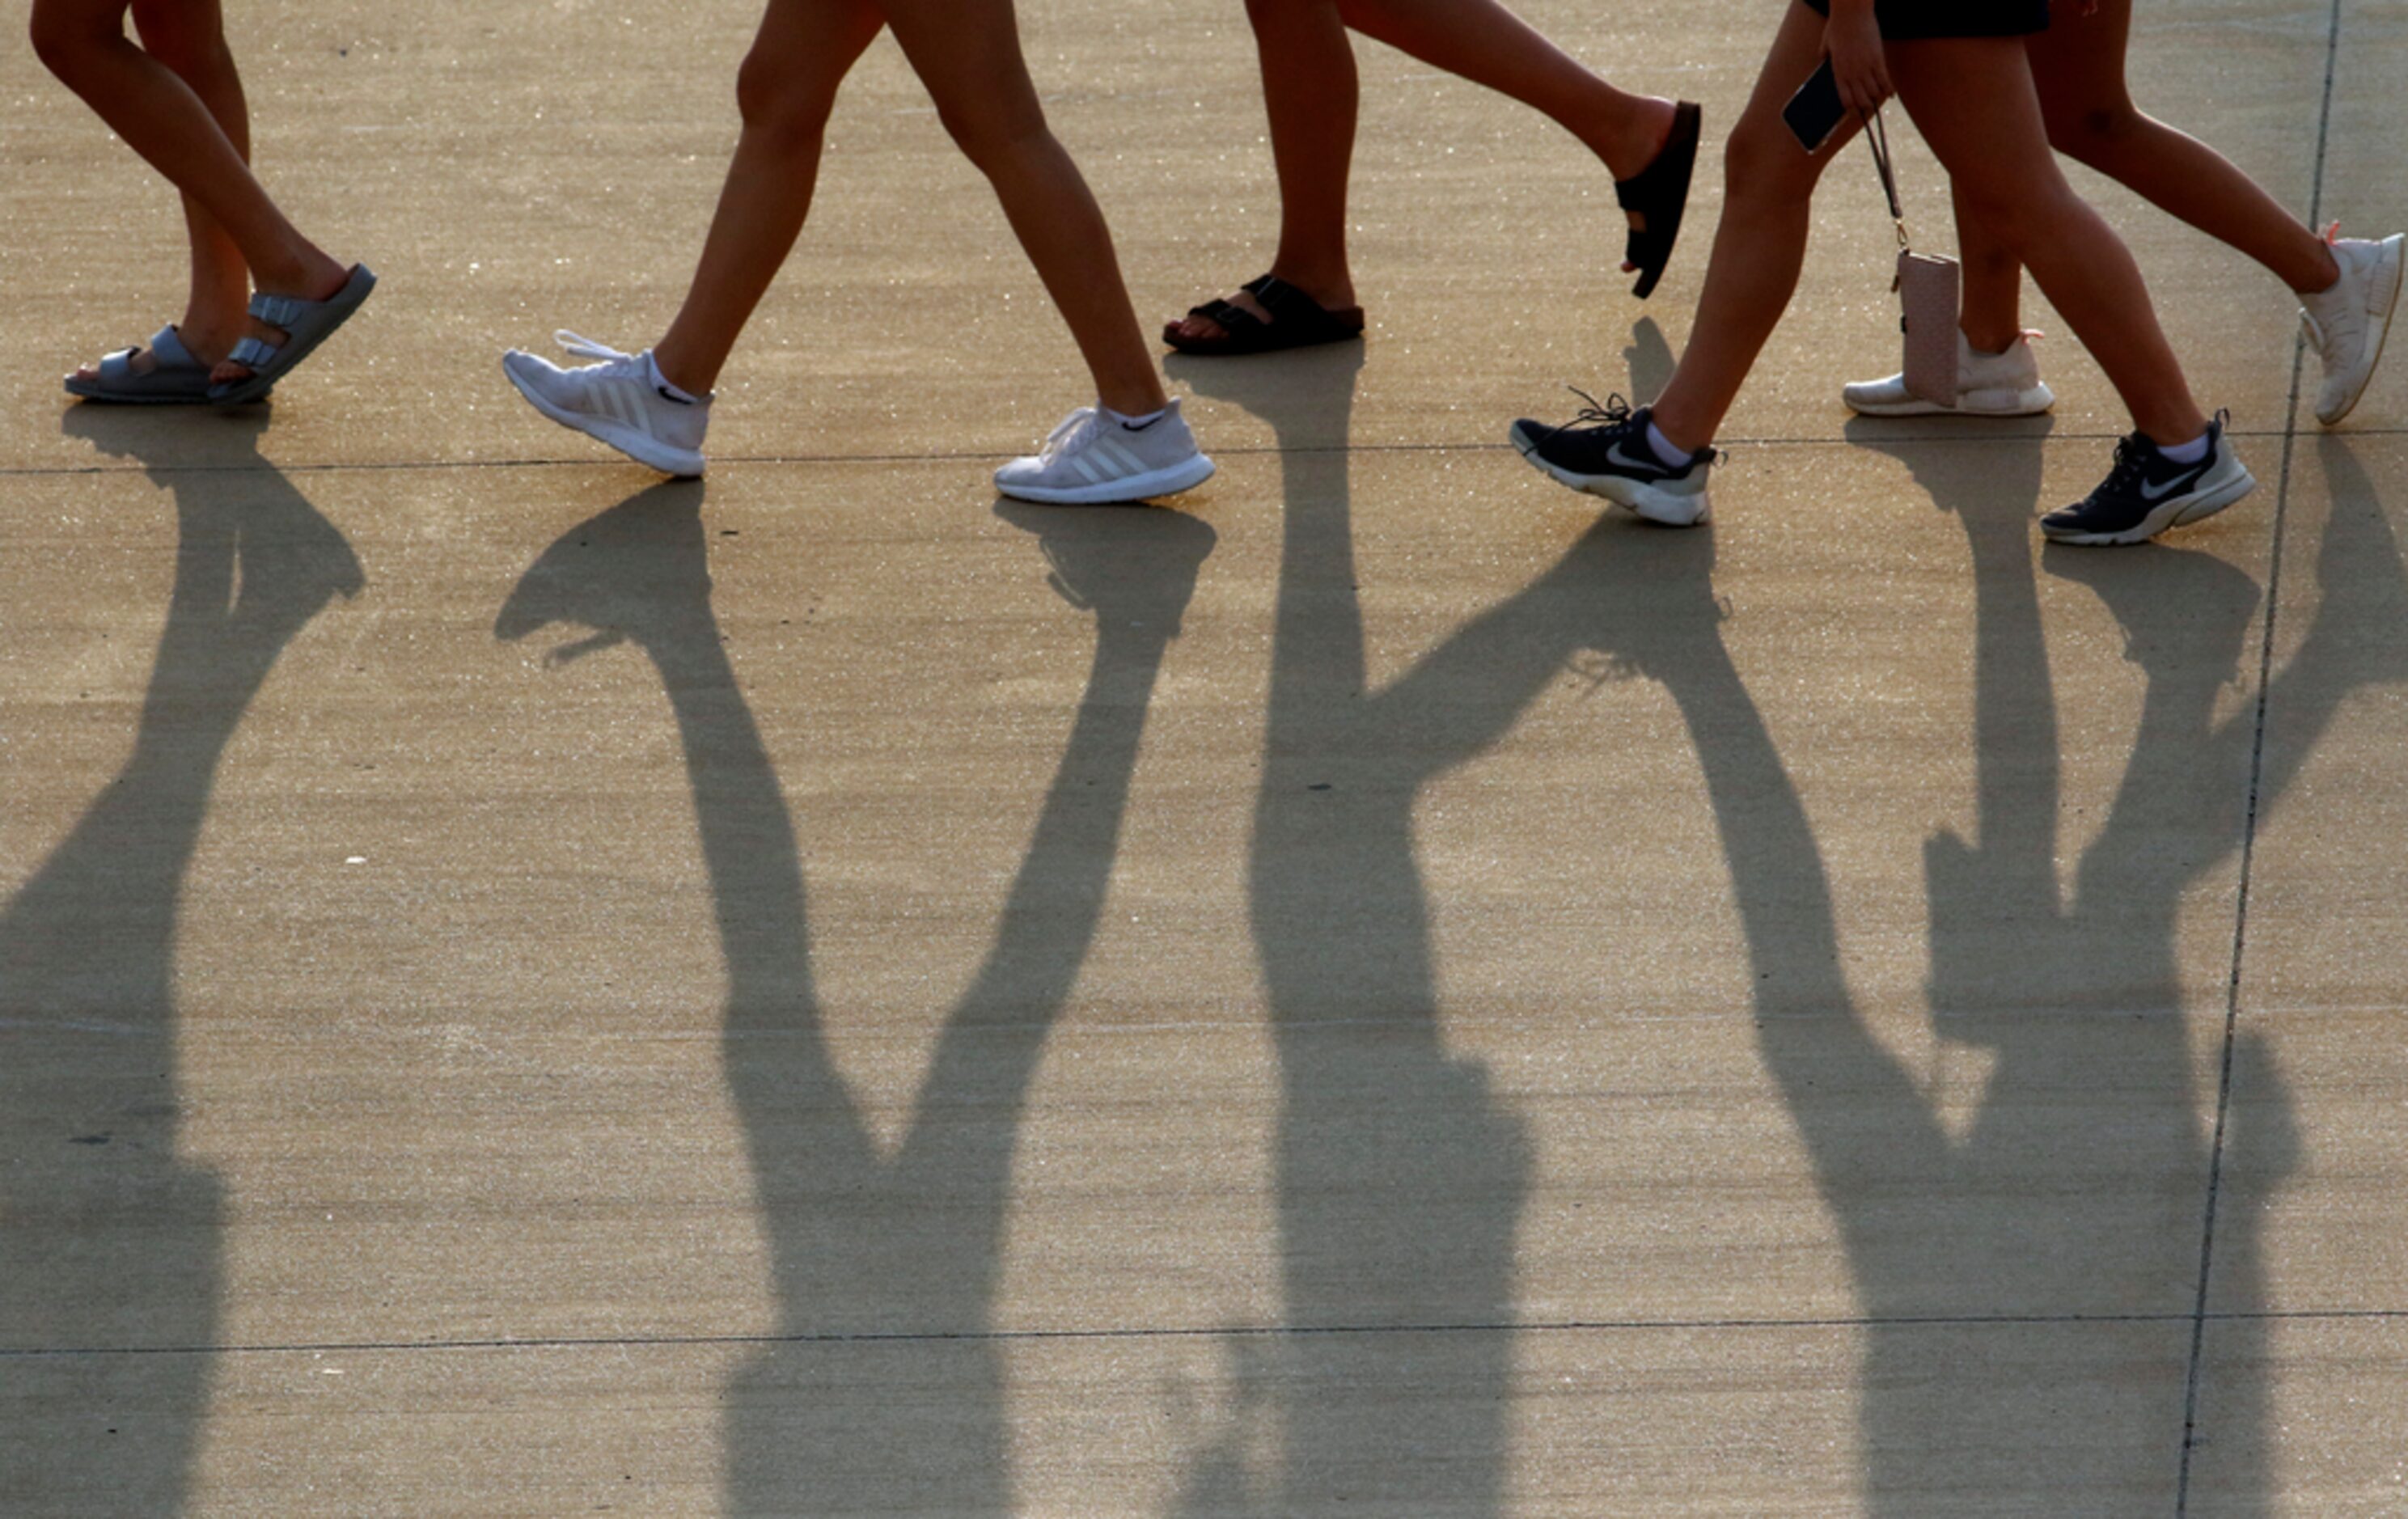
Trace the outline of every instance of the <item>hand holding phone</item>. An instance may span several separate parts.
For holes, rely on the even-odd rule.
[[[1845,114],[1832,59],[1827,54],[1819,67],[1796,93],[1783,109],[1783,120],[1808,154],[1817,152],[1839,128]]]

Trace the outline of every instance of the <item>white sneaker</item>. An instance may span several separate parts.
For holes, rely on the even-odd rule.
[[[538,410],[560,424],[587,434],[643,464],[675,477],[700,476],[706,467],[701,447],[707,428],[710,396],[683,402],[656,383],[649,351],[631,355],[562,329],[554,337],[570,354],[602,361],[566,370],[537,355],[512,349],[502,358],[506,376]]]
[[[1140,501],[1182,492],[1203,482],[1216,471],[1213,462],[1200,451],[1173,398],[1161,415],[1141,427],[1132,427],[1096,408],[1082,408],[1069,414],[1047,437],[1037,455],[1016,458],[995,472],[995,485],[1004,495],[1046,504],[1098,504]]]
[[[2404,234],[2378,241],[2333,238],[2329,245],[2342,274],[2329,290],[2302,294],[2301,319],[2321,357],[2325,374],[2316,403],[2317,419],[2327,426],[2339,423],[2356,407],[2381,355],[2390,317],[2401,291]]]
[[[1907,393],[1902,373],[1876,380],[1847,383],[1842,390],[1842,401],[1852,411],[1868,416],[1971,415],[1995,417],[2014,417],[2042,414],[2054,406],[2054,393],[2042,381],[2028,334],[2021,335],[2001,353],[1990,354],[1974,351],[1960,331],[1957,335],[1958,356],[1957,398],[1956,406],[1932,403]]]

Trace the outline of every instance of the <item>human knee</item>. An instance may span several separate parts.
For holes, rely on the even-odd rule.
[[[1758,202],[1807,199],[1812,194],[1816,172],[1814,161],[1801,152],[1795,138],[1784,128],[1750,119],[1742,121],[1727,142],[1724,167],[1727,200]]]
[[[2048,110],[2045,117],[2050,145],[2057,150],[2084,164],[2095,164],[2113,156],[2140,134],[2146,119],[2128,99],[2112,102],[2063,107]]]
[[[1033,98],[1021,105],[984,98],[939,104],[939,116],[944,127],[969,162],[991,178],[1014,166],[1033,148],[1049,140],[1049,130]]]
[[[89,9],[52,0],[35,0],[29,21],[29,36],[36,57],[55,76],[71,85],[104,36]]]
[[[146,52],[188,81],[234,71],[233,56],[221,31],[214,27],[196,27],[179,23],[176,20],[160,18],[138,7],[136,11],[137,34]]]
[[[829,93],[821,89],[786,56],[756,50],[747,55],[738,72],[737,93],[739,117],[747,134],[768,134],[790,146],[800,147],[816,138],[824,126],[830,105]]]

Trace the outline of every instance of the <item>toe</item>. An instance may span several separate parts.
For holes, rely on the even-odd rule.
[[[136,375],[146,375],[157,370],[159,360],[148,347],[136,347],[129,354],[128,362],[131,371]],[[79,366],[72,378],[80,381],[97,381],[105,377],[98,364],[86,364]]]

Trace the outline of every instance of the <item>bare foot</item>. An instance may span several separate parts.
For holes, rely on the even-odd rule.
[[[235,338],[230,335],[240,322],[222,326],[205,326],[193,322],[175,323],[171,328],[188,354],[204,368],[214,368],[231,350]],[[150,375],[161,367],[162,360],[148,345],[136,345],[128,364],[135,375]],[[97,363],[80,365],[72,378],[89,382],[102,378]]]

